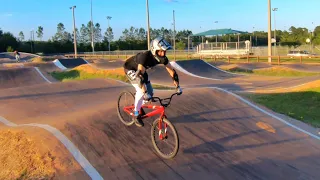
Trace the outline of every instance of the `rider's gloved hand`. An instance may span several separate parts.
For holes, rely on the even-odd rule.
[[[179,87],[181,86],[177,86],[176,90],[177,94],[177,95],[181,95],[182,93],[182,89]]]
[[[143,97],[144,99],[144,100],[148,101],[153,97],[147,92],[145,92]]]

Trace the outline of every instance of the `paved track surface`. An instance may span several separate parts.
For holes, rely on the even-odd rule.
[[[47,84],[25,87],[23,91],[0,90],[0,114],[16,124],[29,123],[37,123],[48,124],[57,128],[71,140],[105,179],[227,179],[317,179],[320,175],[318,170],[320,163],[319,151],[320,145],[318,141],[307,136],[257,111],[230,95],[220,91],[206,88],[185,90],[183,95],[173,98],[172,106],[167,109],[168,118],[172,121],[178,130],[180,138],[180,150],[175,159],[169,161],[160,159],[153,151],[150,138],[150,121],[146,121],[146,126],[142,128],[133,126],[125,127],[118,119],[116,112],[116,102],[119,92],[126,89],[134,90],[112,80],[91,80],[89,81]],[[272,133],[256,125],[260,123],[265,123],[273,128]],[[167,96],[172,92],[161,92],[157,91],[156,94],[163,97]],[[88,179],[85,175],[82,179]]]
[[[0,88],[0,115],[12,122],[18,124],[38,123],[47,124],[59,130],[75,145],[104,179],[259,179],[318,179],[320,175],[320,157],[319,153],[320,147],[319,141],[249,106],[235,97],[225,92],[209,88],[198,88],[202,86],[219,86],[228,89],[245,89],[245,85],[234,83],[239,77],[221,81],[202,79],[186,75],[180,72],[179,76],[183,87],[195,87],[191,89],[185,89],[183,95],[174,97],[172,104],[167,110],[168,119],[176,126],[180,140],[180,149],[178,155],[172,160],[164,160],[158,157],[152,147],[150,136],[150,126],[152,119],[145,121],[146,127],[140,128],[134,126],[127,127],[119,121],[116,111],[116,104],[119,93],[124,90],[134,91],[133,87],[124,84],[113,80],[103,80],[99,79],[64,83],[48,83],[44,81],[27,86],[19,87],[17,83],[13,84],[16,88],[6,89]],[[23,76],[24,72],[33,74],[34,68],[9,68],[1,77],[8,77],[5,82],[9,82],[13,70],[19,72],[19,81],[25,82],[29,79],[36,82],[41,79],[39,74]],[[149,74],[153,82],[172,84],[172,80],[164,68],[160,66],[150,70]],[[75,168],[80,165],[74,164],[69,166],[73,174],[59,175],[59,178],[89,179],[88,175],[81,169]],[[271,78],[272,82],[263,83],[259,77],[247,77],[246,82],[260,83],[263,88],[286,82],[290,84],[287,80]],[[57,141],[49,141],[52,147],[60,148],[64,152],[68,151]],[[156,96],[168,97],[173,91],[156,91]],[[72,161],[72,156],[67,153],[62,153],[63,158]],[[289,80],[295,83],[306,79],[296,79]],[[0,124],[1,128],[5,127]]]
[[[217,80],[203,79],[191,76],[179,71],[179,78],[182,87],[218,87],[226,89],[232,91],[246,91],[265,90],[270,89],[291,87],[312,81],[320,79],[320,76],[305,77],[299,78],[288,78],[272,77],[250,76],[241,76],[224,80]],[[172,80],[165,68],[162,66],[158,66],[154,68],[147,71],[149,75],[152,83],[172,86]]]
[[[87,63],[84,59],[80,58],[75,58],[77,59],[57,59],[64,67],[72,69],[70,68],[73,68],[84,64],[88,64]]]
[[[180,61],[176,61],[177,64],[187,71],[193,74],[204,77],[218,79],[227,79],[229,78],[241,76],[242,75],[237,75],[229,73],[226,72],[217,68],[215,68],[202,60],[196,59],[197,60]]]
[[[32,67],[24,68],[26,67],[21,68],[17,67],[19,68],[13,68],[3,69],[5,68],[0,69],[0,89],[11,88],[24,86],[28,86],[37,84],[46,83],[46,82],[39,74],[36,70],[36,69]]]
[[[320,72],[320,64],[298,64],[300,63],[290,64],[272,65],[270,65],[266,63],[236,63],[238,64],[233,64],[237,67],[244,69],[252,70],[257,69],[267,68],[276,67],[287,67],[298,71],[313,72]],[[222,62],[210,62],[210,64],[218,67],[222,65],[228,65],[228,63]]]
[[[0,63],[9,63],[14,62],[16,61],[15,56],[13,52],[11,53],[12,52],[7,53],[7,52],[5,53],[0,53]],[[37,55],[26,53],[20,53],[20,60],[23,61],[29,61],[33,58],[38,56]]]
[[[305,64],[287,64],[283,66],[287,66],[287,67],[301,71],[312,72],[320,72],[320,65],[318,64],[313,64],[309,65]]]

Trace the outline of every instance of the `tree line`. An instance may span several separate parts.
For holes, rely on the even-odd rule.
[[[147,49],[147,31],[143,28],[130,27],[123,30],[122,34],[118,40],[114,40],[113,30],[110,26],[103,32],[99,23],[93,25],[90,20],[86,25],[82,23],[80,30],[76,28],[76,36],[78,52],[88,52],[92,51],[91,37],[94,36],[94,45],[95,51],[107,51],[109,42],[110,42],[110,51],[119,50],[142,50]],[[74,37],[73,32],[67,32],[62,22],[57,25],[57,31],[49,40],[43,41],[44,28],[40,25],[36,32],[37,40],[26,40],[22,30],[17,37],[13,36],[11,32],[4,32],[0,27],[0,52],[3,52],[16,50],[24,52],[39,53],[43,53],[47,54],[52,53],[62,53],[73,52],[73,45]],[[306,28],[291,26],[288,31],[277,30],[276,33],[277,42],[281,45],[286,46],[292,46],[296,47],[307,43],[305,39],[309,38],[313,45],[320,45],[320,26],[317,26],[313,31]],[[181,30],[174,33],[173,30],[162,27],[159,29],[150,28],[150,38],[152,39],[159,36],[163,37],[173,45],[174,34],[175,34],[176,46],[177,49],[186,49],[189,35],[193,35],[193,32],[189,30]],[[252,42],[254,46],[266,46],[268,42],[268,33],[263,31],[255,31],[253,32],[239,35],[240,41],[248,40],[252,37]],[[206,37],[202,38],[197,36],[190,36],[193,47],[203,41],[215,42],[217,37]],[[238,39],[238,35],[224,35],[218,37],[218,42],[236,42]]]

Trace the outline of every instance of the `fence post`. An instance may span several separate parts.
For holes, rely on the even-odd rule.
[[[230,63],[230,56],[228,56],[228,63]]]
[[[257,62],[261,61],[260,60],[260,57],[258,55],[257,57]]]
[[[247,55],[247,63],[249,63],[249,55]]]
[[[214,61],[216,61],[216,54],[214,57]]]
[[[280,56],[278,56],[278,65],[280,65]]]
[[[302,63],[302,56],[300,56],[300,63]]]

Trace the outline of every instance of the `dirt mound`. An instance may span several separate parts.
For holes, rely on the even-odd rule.
[[[0,130],[0,170],[0,179],[51,179],[55,176],[54,162],[55,158],[50,152],[39,149],[35,140],[27,136],[25,132],[20,130]]]
[[[73,70],[83,71],[87,73],[98,74],[112,74],[121,75],[125,75],[123,68],[111,69],[105,70],[101,69],[97,69],[88,64],[83,64],[85,65],[76,66],[78,67],[73,68]]]

